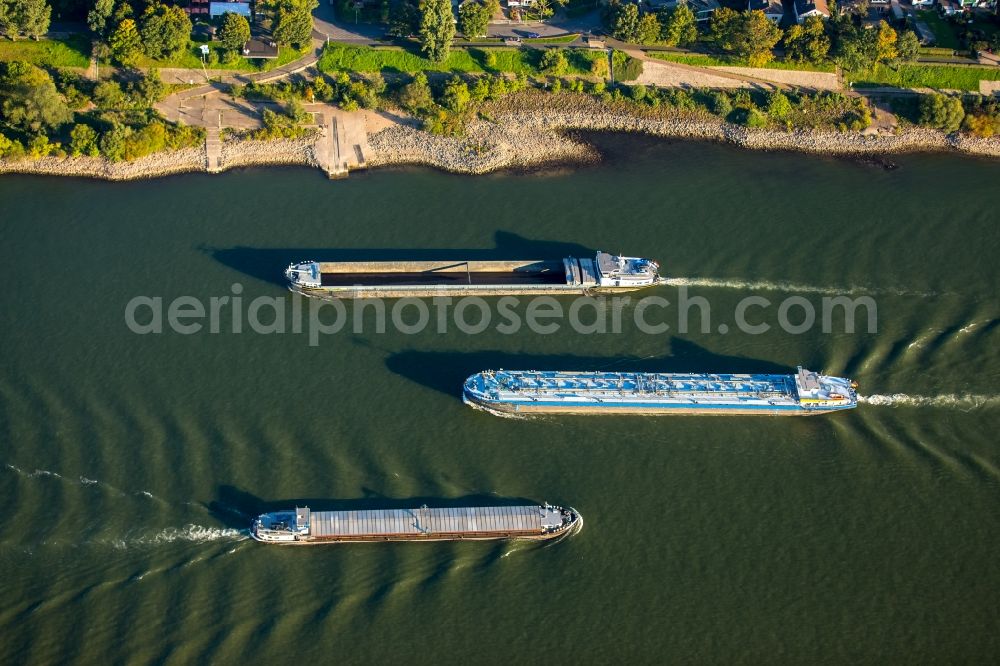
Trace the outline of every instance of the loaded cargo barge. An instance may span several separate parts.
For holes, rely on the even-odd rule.
[[[849,379],[822,375],[799,367],[795,375],[755,374],[623,373],[603,372],[487,371],[470,376],[463,386],[463,399],[466,403],[492,412],[515,413],[644,414],[722,414],[809,415],[849,409],[857,406],[857,384]]]
[[[293,545],[354,542],[488,540],[516,539],[521,540],[548,540],[579,530],[582,526],[582,518],[576,510],[546,504],[525,506],[493,506],[450,508],[427,508],[341,511],[312,511],[307,507],[284,510],[262,514],[252,522],[251,536],[259,542]]]
[[[344,298],[379,298],[455,296],[550,295],[629,291],[662,283],[656,262],[646,259],[613,255],[605,252],[598,252],[594,259],[569,257],[562,260],[469,261],[304,262],[290,264],[284,273],[292,289],[309,296],[330,296]]]

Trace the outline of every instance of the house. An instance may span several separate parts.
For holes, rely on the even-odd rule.
[[[507,6],[511,8],[530,7],[536,5],[536,0],[507,0]]]
[[[784,15],[784,9],[781,0],[748,0],[747,7],[747,11],[762,11],[767,18],[778,25],[782,20]]]
[[[819,16],[825,19],[830,18],[830,12],[826,0],[795,0],[794,4],[795,18],[797,23],[803,23],[805,19],[814,16]]]
[[[939,0],[939,5],[941,13],[946,16],[950,16],[958,14],[963,11],[959,0]]]
[[[249,2],[209,2],[209,15],[213,18],[221,16],[227,13],[233,13],[241,15],[247,18],[248,20],[252,18],[252,15]]]
[[[657,7],[664,7],[670,9],[676,8],[679,4],[685,4],[694,12],[697,22],[707,21],[716,10],[721,6],[718,0],[651,0],[650,5]]]
[[[894,20],[898,21],[902,21],[905,17],[905,13],[899,3],[899,0],[891,0],[891,12]]]
[[[245,43],[242,51],[244,57],[256,59],[276,59],[278,56],[278,45],[269,37],[258,35],[252,37],[249,41]]]
[[[919,7],[929,7],[935,4],[936,0],[911,0],[911,4],[914,8]]]
[[[209,0],[190,0],[187,7],[184,8],[188,15],[193,17],[206,16],[209,14]]]

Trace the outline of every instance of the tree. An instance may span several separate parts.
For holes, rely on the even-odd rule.
[[[879,24],[877,31],[876,44],[876,60],[880,62],[887,62],[893,60],[897,57],[897,35],[895,31],[886,21],[882,20]]]
[[[9,0],[0,0],[0,35],[8,37],[11,39],[16,39],[18,33],[17,22],[15,17],[13,3]],[[0,143],[5,139],[0,135]],[[7,144],[0,144],[0,150],[2,150],[2,146]]]
[[[33,39],[37,40],[48,31],[52,10],[45,0],[16,0],[12,3],[14,6],[20,32]]]
[[[673,9],[662,9],[660,14],[661,32],[660,38],[669,46],[687,46],[697,40],[697,22],[694,12],[684,3],[680,3]]]
[[[486,35],[489,22],[493,15],[499,8],[498,0],[489,0],[484,4],[473,0],[469,0],[459,7],[458,24],[458,29],[469,39]]]
[[[87,24],[90,30],[96,34],[103,35],[114,10],[114,0],[95,0],[94,4],[87,14]]]
[[[421,44],[421,49],[429,59],[435,62],[442,62],[447,58],[455,32],[455,28],[450,0],[421,0],[419,6],[421,16],[419,32]]]
[[[420,24],[420,13],[417,7],[408,0],[402,0],[390,6],[387,35],[391,37],[407,37],[418,32]]]
[[[125,157],[126,147],[126,141],[130,132],[128,128],[122,125],[115,123],[111,128],[102,134],[98,143],[101,154],[108,159],[112,161],[120,161]]]
[[[471,95],[468,86],[459,76],[454,76],[446,83],[442,94],[441,101],[442,106],[454,112],[460,112],[470,103]]]
[[[276,41],[280,44],[302,47],[310,43],[313,27],[312,10],[318,6],[318,0],[280,0],[275,13],[273,32]]]
[[[98,134],[93,128],[85,124],[75,124],[70,133],[70,149],[71,155],[75,157],[84,156],[95,157],[99,155],[98,142]]]
[[[613,37],[622,41],[629,42],[637,42],[639,34],[639,10],[638,5],[629,2],[613,4],[611,9],[612,15],[611,25]]]
[[[226,12],[223,16],[222,25],[219,34],[219,39],[227,50],[235,52],[242,52],[243,47],[250,38],[251,35],[249,23],[244,16],[231,12]]]
[[[896,61],[902,63],[911,62],[915,61],[919,52],[920,44],[919,39],[915,32],[907,30],[898,35],[896,46],[897,52]]]
[[[792,105],[789,99],[784,93],[779,90],[775,90],[770,93],[768,99],[767,112],[770,117],[777,120],[784,120],[792,110]]]
[[[419,71],[414,77],[412,81],[402,88],[400,92],[400,105],[406,110],[411,113],[420,113],[428,110],[434,107],[434,103],[428,81],[425,73]]]
[[[165,5],[159,2],[152,2],[143,13],[141,19],[141,35],[145,52],[152,58],[167,58],[185,50],[189,45],[192,26],[190,19],[184,10],[180,7],[172,5]]]
[[[955,131],[960,127],[965,115],[961,99],[957,97],[950,97],[936,93],[922,96],[919,105],[919,123],[949,131]]]
[[[784,41],[786,54],[789,58],[798,62],[808,62],[817,64],[823,61],[829,53],[831,43],[825,32],[824,20],[817,16],[808,17],[802,25],[797,24],[790,27],[785,34]]]
[[[661,25],[655,14],[651,13],[646,13],[640,18],[637,30],[637,41],[641,44],[651,44],[655,42],[659,39],[661,31]]]
[[[567,57],[563,54],[561,49],[555,48],[546,50],[543,54],[539,63],[539,68],[543,73],[555,76],[560,76],[564,74],[568,67]]]
[[[40,134],[48,130],[56,129],[72,120],[73,115],[65,100],[58,92],[51,76],[45,71],[31,64],[15,61],[7,64],[0,76],[0,120],[14,128],[33,134]]]
[[[710,23],[710,29],[716,41],[722,49],[747,59],[751,66],[759,67],[773,60],[773,48],[781,38],[783,32],[764,15],[762,11],[757,10],[739,13],[729,8],[723,8],[713,13]]]
[[[135,64],[142,55],[142,41],[139,32],[133,19],[124,19],[109,38],[109,44],[113,58],[122,65],[131,66]]]

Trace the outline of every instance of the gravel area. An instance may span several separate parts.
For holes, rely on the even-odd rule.
[[[738,75],[752,77],[789,85],[820,90],[841,90],[842,86],[834,73],[793,70],[784,70],[764,68],[732,67],[724,67],[712,68]]]

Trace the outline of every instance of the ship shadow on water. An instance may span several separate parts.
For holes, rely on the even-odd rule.
[[[494,238],[494,247],[490,249],[426,249],[370,248],[363,249],[345,248],[265,248],[242,247],[222,248],[203,247],[198,248],[226,266],[254,278],[278,285],[285,285],[283,271],[291,262],[308,260],[336,262],[361,261],[473,261],[539,259],[561,259],[568,256],[584,257],[592,255],[597,251],[574,243],[527,239],[515,233],[496,231]]]
[[[412,381],[456,398],[461,396],[463,381],[474,373],[487,369],[634,372],[744,373],[757,373],[790,374],[794,368],[764,360],[716,354],[695,343],[681,339],[672,339],[670,354],[651,358],[627,357],[591,357],[567,354],[539,355],[493,351],[457,352],[404,351],[390,355],[385,362],[389,370]]]
[[[262,513],[299,507],[308,507],[314,511],[355,510],[416,509],[425,506],[432,508],[453,508],[473,506],[510,506],[539,504],[538,500],[518,497],[503,497],[491,494],[476,494],[453,498],[444,498],[436,496],[428,496],[405,498],[391,498],[368,488],[362,488],[363,497],[351,499],[342,499],[327,497],[296,497],[280,499],[265,499],[230,485],[221,485],[217,491],[217,498],[204,504],[211,515],[227,527],[239,529],[247,529],[251,520]]]

